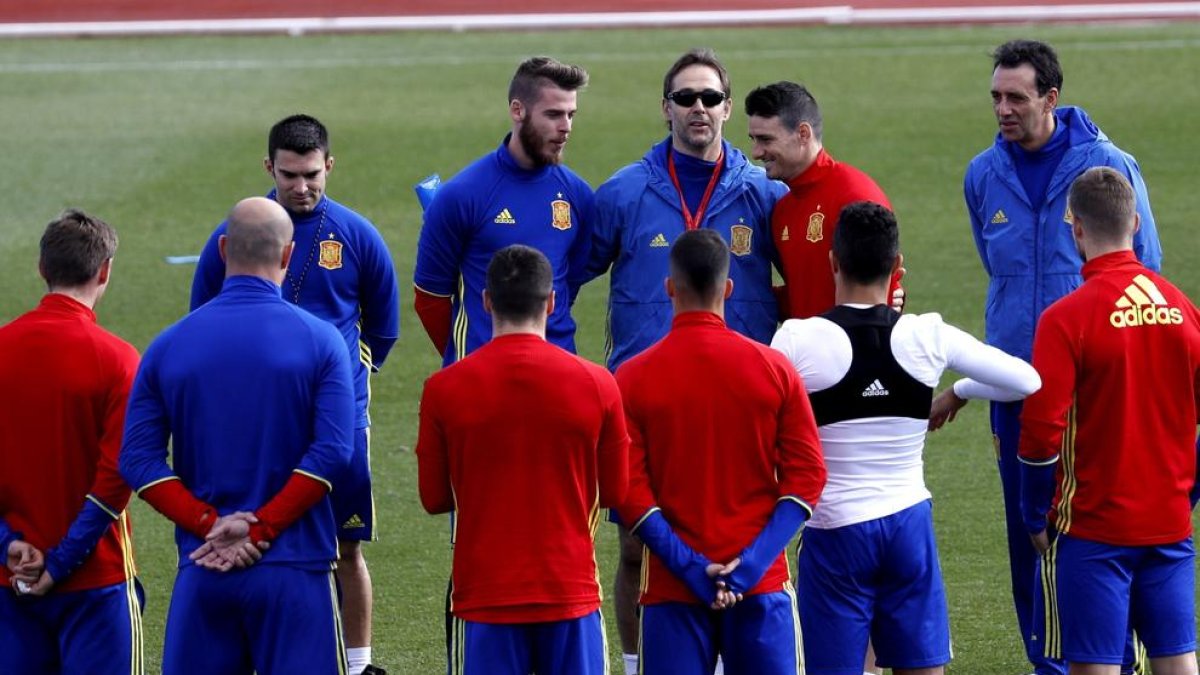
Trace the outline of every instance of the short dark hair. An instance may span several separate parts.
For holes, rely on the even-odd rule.
[[[1062,70],[1055,50],[1049,44],[1032,40],[1013,40],[1000,45],[993,53],[993,71],[998,67],[1015,68],[1023,64],[1029,64],[1036,72],[1036,85],[1039,96],[1044,96],[1053,88],[1062,90],[1063,78]]]
[[[686,231],[676,239],[670,250],[670,274],[677,288],[681,287],[689,291],[699,300],[707,301],[714,300],[716,295],[724,293],[724,283],[728,275],[730,263],[730,254],[728,245],[716,231],[704,228]]]
[[[96,275],[103,263],[114,257],[118,243],[117,233],[109,224],[80,210],[68,209],[47,225],[40,241],[40,255],[39,268],[49,288],[68,288],[82,286]]]
[[[677,59],[667,72],[663,82],[663,99],[671,92],[674,78],[683,70],[694,65],[699,65],[709,67],[717,73],[723,91],[727,97],[731,96],[732,92],[728,71],[718,59],[714,51],[710,48],[693,48]]]
[[[1081,219],[1084,228],[1101,239],[1110,242],[1119,242],[1132,234],[1136,211],[1136,199],[1132,185],[1124,175],[1111,167],[1100,166],[1089,169],[1076,178],[1070,188],[1068,202],[1073,217]]]
[[[581,67],[563,63],[546,56],[536,56],[522,62],[511,80],[508,92],[508,101],[518,100],[527,107],[532,106],[537,100],[542,89],[549,85],[568,91],[575,91],[586,86],[589,79],[588,73]]]
[[[327,129],[320,121],[309,115],[295,114],[278,121],[270,130],[268,140],[268,156],[273,162],[278,150],[285,150],[303,155],[315,150],[319,150],[328,157],[330,147]]]
[[[785,128],[795,131],[801,123],[808,123],[812,129],[814,137],[819,141],[822,136],[822,117],[820,109],[815,99],[804,85],[788,81],[782,81],[756,88],[749,93],[745,100],[745,111],[747,115],[767,118],[778,117]]]
[[[521,322],[537,319],[541,314],[553,290],[553,272],[547,257],[535,248],[514,243],[496,252],[489,263],[487,270],[486,288],[490,299],[493,313],[501,319],[513,322]]]
[[[899,235],[897,221],[892,211],[876,203],[865,201],[859,201],[846,205],[839,215],[833,238],[832,249],[843,275],[851,281],[862,284],[874,283],[890,276],[896,256],[899,252]]]

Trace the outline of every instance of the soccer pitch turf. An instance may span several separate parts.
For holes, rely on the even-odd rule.
[[[79,206],[113,223],[121,237],[112,286],[98,309],[101,323],[141,348],[186,310],[193,267],[166,265],[164,256],[196,253],[233,203],[271,187],[261,166],[268,126],[293,111],[313,114],[329,125],[336,162],[328,193],[372,219],[384,234],[397,266],[404,306],[401,340],[373,384],[373,463],[380,540],[366,548],[375,586],[374,660],[395,674],[436,673],[444,670],[442,612],[450,559],[447,519],[425,516],[417,500],[414,446],[418,399],[424,379],[439,363],[411,309],[410,279],[421,215],[410,186],[432,171],[447,177],[497,145],[509,126],[504,93],[519,60],[540,52],[583,65],[591,72],[566,156],[568,164],[595,186],[666,134],[659,108],[662,74],[678,54],[695,45],[713,46],[730,70],[737,102],[726,136],[747,150],[741,99],[752,86],[786,78],[807,83],[824,109],[826,145],[834,156],[863,168],[888,192],[900,219],[911,312],[939,311],[950,321],[981,336],[985,278],[973,246],[961,195],[962,172],[970,158],[990,143],[996,128],[988,98],[991,47],[1016,36],[1043,39],[1057,47],[1066,73],[1062,103],[1081,105],[1119,146],[1135,155],[1143,168],[1165,253],[1164,273],[1194,299],[1200,297],[1200,253],[1192,221],[1200,211],[1197,164],[1200,98],[1200,25],[956,27],[887,29],[809,28],[272,37],[0,41],[0,128],[5,129],[4,208],[0,216],[0,323],[33,306],[43,290],[36,272],[36,246],[43,226],[64,206]],[[999,487],[984,406],[975,403],[950,427],[931,436],[925,457],[949,599],[956,672],[994,674],[1027,672],[1011,609]],[[176,559],[168,522],[134,499],[137,562],[147,591],[146,650],[150,672],[156,672]],[[599,362],[603,356],[606,280],[584,288],[575,309],[580,354]],[[602,526],[598,544],[612,652],[618,649],[609,600],[616,548],[613,528]]]

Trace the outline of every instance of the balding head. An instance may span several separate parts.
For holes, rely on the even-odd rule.
[[[238,202],[230,212],[227,221],[227,230],[220,243],[221,251],[226,263],[227,276],[242,275],[260,276],[278,284],[282,281],[292,249],[293,225],[287,212],[276,201],[260,197],[253,197]]]

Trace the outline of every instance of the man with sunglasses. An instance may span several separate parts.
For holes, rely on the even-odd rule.
[[[771,240],[770,215],[776,201],[787,191],[785,185],[771,181],[760,167],[752,165],[746,156],[723,139],[722,130],[732,111],[729,74],[711,49],[694,49],[681,56],[667,71],[663,85],[662,113],[670,133],[640,160],[620,170],[596,191],[597,221],[586,275],[591,279],[611,269],[609,303],[609,368],[613,370],[666,335],[671,325],[672,307],[662,281],[669,275],[668,256],[671,245],[683,232],[701,228],[714,229],[727,243],[731,253],[729,276],[734,288],[725,305],[727,326],[766,345],[770,342],[779,317],[772,289],[772,262],[775,257]],[[621,527],[621,559],[615,584],[617,615],[627,673],[636,668],[637,636],[636,603],[642,544]]]

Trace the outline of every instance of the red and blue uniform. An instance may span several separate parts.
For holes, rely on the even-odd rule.
[[[572,673],[603,675],[607,656],[599,612],[601,597],[593,543],[601,507],[615,507],[627,492],[628,440],[618,387],[609,372],[531,334],[499,335],[467,357],[429,377],[421,402],[417,450],[421,501],[429,513],[456,512],[451,602],[454,619],[450,672],[487,674]]]
[[[784,548],[813,510],[825,483],[826,474],[813,412],[799,376],[782,354],[732,331],[719,316],[706,312],[688,312],[675,317],[667,337],[624,364],[617,373],[631,438],[630,493],[618,513],[654,554],[643,557],[641,657],[645,673],[711,673],[719,652],[728,669],[736,672],[797,673],[801,662],[795,599]],[[727,579],[730,588],[746,597],[731,609],[718,612],[708,609],[715,595],[715,582],[704,573],[708,563],[724,564],[740,557],[741,564]]]
[[[1043,389],[1026,400],[1021,419],[1022,509],[1027,530],[1038,533],[1050,524],[1059,533],[1048,559],[1055,564],[1049,579],[1056,584],[1062,636],[1048,630],[1050,649],[1060,648],[1068,662],[1122,663],[1127,628],[1135,630],[1151,657],[1175,655],[1195,650],[1194,579],[1190,493],[1196,480],[1196,432],[1200,378],[1200,313],[1181,291],[1139,262],[1130,250],[1101,255],[1083,265],[1084,285],[1049,307],[1040,320],[1034,343],[1033,362],[1043,378]]]
[[[229,277],[219,295],[163,332],[147,349],[131,394],[120,463],[121,473],[138,494],[175,521],[180,567],[167,620],[163,673],[229,673],[270,672],[343,673],[345,666],[331,570],[337,557],[337,529],[327,492],[352,458],[355,409],[350,364],[344,341],[332,325],[281,299],[279,286],[259,277]],[[188,557],[201,543],[213,517],[240,511],[255,512],[270,531],[261,538],[272,542],[260,561],[247,569],[221,573],[197,567]],[[266,510],[295,486],[317,486],[314,493],[284,517],[269,518]]]
[[[52,292],[44,297],[38,307],[0,328],[0,350],[6,362],[0,370],[0,554],[13,538],[22,538],[46,554],[46,569],[56,584],[46,597],[22,597],[0,590],[0,672],[27,673],[87,672],[100,674],[142,672],[141,592],[136,583],[130,522],[125,509],[131,492],[116,470],[127,400],[139,359],[134,347],[98,326],[93,310],[66,295]],[[0,565],[0,581],[8,588],[10,573]]]

